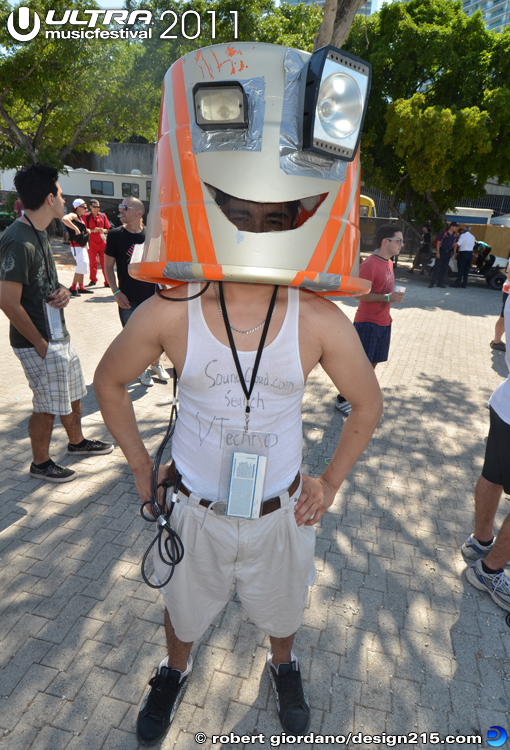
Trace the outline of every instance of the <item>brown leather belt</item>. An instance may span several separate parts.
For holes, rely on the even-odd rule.
[[[261,517],[271,513],[281,508],[281,503],[280,496],[277,496],[262,502],[260,515]],[[299,470],[288,490],[289,497],[295,493],[299,486],[300,480],[300,473]],[[169,467],[168,472],[168,478],[171,484],[175,484],[176,475],[175,464],[172,462]],[[191,494],[191,492],[181,480],[178,491],[189,498]],[[214,502],[201,497],[198,505],[207,508]],[[213,510],[217,507],[214,504]]]

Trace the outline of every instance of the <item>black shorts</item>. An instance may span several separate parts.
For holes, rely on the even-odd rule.
[[[510,495],[510,463],[509,459],[510,451],[510,425],[501,419],[491,407],[490,410],[490,428],[486,446],[485,458],[482,472],[482,476],[488,481],[494,484],[503,486],[504,492]]]
[[[505,304],[508,297],[508,293],[507,292],[503,292],[502,303],[502,309],[500,315],[500,317],[504,318],[504,314]]]

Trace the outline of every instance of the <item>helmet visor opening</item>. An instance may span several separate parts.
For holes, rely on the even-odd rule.
[[[205,184],[211,195],[226,218],[234,224],[239,231],[255,233],[277,232],[295,229],[303,225],[317,210],[328,194],[326,193],[297,200],[284,202],[266,203],[244,200],[228,194],[210,185]]]

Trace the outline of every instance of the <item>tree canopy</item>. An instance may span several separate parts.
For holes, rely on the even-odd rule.
[[[156,130],[152,115],[147,110],[146,103],[152,94],[144,80],[135,78],[135,66],[141,50],[131,47],[124,40],[46,39],[42,33],[29,42],[16,42],[6,31],[6,20],[12,9],[6,0],[0,0],[0,46],[3,52],[0,67],[0,167],[15,167],[23,163],[43,161],[60,166],[73,151],[88,150],[105,153],[105,143],[112,138],[122,138],[133,134],[154,137]],[[30,5],[43,19],[50,8],[58,19],[69,4],[63,0],[34,0]],[[76,10],[98,7],[95,3],[82,1],[73,3]]]
[[[455,199],[481,196],[488,178],[510,180],[510,81],[508,74],[510,59],[510,29],[502,33],[487,32],[481,12],[468,17],[463,13],[461,0],[410,0],[410,2],[384,5],[380,12],[367,19],[356,17],[344,48],[371,62],[373,73],[369,105],[361,143],[362,175],[365,183],[393,195],[393,206],[397,213],[401,203],[405,204],[404,218],[412,216],[418,220],[439,219],[452,207]]]
[[[129,10],[149,10],[153,15],[152,38],[144,41],[121,39],[48,39],[41,33],[29,42],[18,42],[7,33],[6,22],[12,8],[8,0],[0,1],[0,168],[15,167],[28,162],[47,162],[61,167],[73,152],[94,150],[98,154],[106,153],[108,140],[141,137],[150,141],[156,138],[162,80],[166,71],[175,60],[193,49],[216,43],[235,41],[234,17],[231,11],[236,12],[238,41],[256,41],[287,45],[312,51],[314,38],[322,19],[321,9],[312,5],[276,5],[273,0],[126,0],[125,7]],[[70,4],[65,0],[32,0],[29,7],[44,18],[51,8],[59,19]],[[201,20],[200,34],[194,39],[186,39],[180,23],[185,11],[196,11]],[[93,1],[77,0],[71,7],[80,12],[98,7]],[[164,34],[172,22],[172,11],[179,20],[175,40]],[[196,32],[196,20],[188,13],[185,30],[189,37]],[[212,38],[212,12],[215,20],[215,39]],[[67,24],[58,29],[68,31],[74,28]]]

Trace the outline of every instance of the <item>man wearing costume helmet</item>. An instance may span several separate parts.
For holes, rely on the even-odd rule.
[[[367,293],[371,285],[357,277],[359,170],[357,152],[370,81],[369,65],[331,46],[310,54],[271,45],[242,43],[198,49],[176,62],[165,77],[145,248],[141,257],[132,259],[130,273],[138,278],[172,287],[142,304],[104,356],[95,375],[96,390],[103,417],[130,464],[142,502],[150,501],[153,462],[140,437],[126,385],[165,351],[179,376],[179,413],[173,438],[171,466],[162,468],[174,485],[172,524],[184,544],[184,557],[163,589],[168,656],[158,667],[137,718],[138,739],[147,745],[160,740],[168,730],[192,670],[191,648],[230,599],[233,584],[250,619],[270,637],[267,667],[283,729],[294,736],[308,731],[310,714],[293,645],[314,576],[315,528],[372,436],[382,411],[382,398],[375,375],[351,323],[338,307],[323,296]],[[320,478],[301,475],[302,447],[301,405],[307,377],[318,363],[353,406],[331,460]],[[154,560],[155,577],[164,580],[168,572],[156,553]]]

